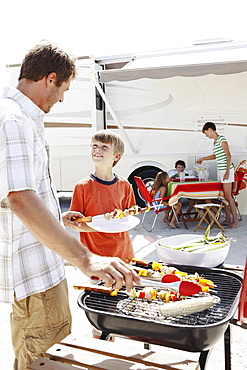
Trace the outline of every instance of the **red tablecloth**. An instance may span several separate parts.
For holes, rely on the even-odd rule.
[[[168,196],[172,196],[169,200],[169,205],[173,206],[173,205],[177,203],[180,198],[199,199],[214,199],[219,197],[223,197],[222,183],[218,181],[204,181],[202,182],[185,182],[187,183],[170,182],[168,185]]]
[[[197,177],[185,177],[184,182],[190,182],[199,181],[199,178]],[[180,182],[180,178],[178,177],[176,178],[172,178],[171,181],[174,182]]]

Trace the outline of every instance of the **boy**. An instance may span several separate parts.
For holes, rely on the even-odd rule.
[[[124,152],[124,144],[120,136],[115,133],[108,130],[103,130],[95,133],[91,139],[91,158],[95,166],[94,173],[87,176],[78,182],[74,189],[70,210],[81,212],[85,216],[93,216],[114,211],[116,208],[123,210],[136,204],[133,189],[126,179],[113,173],[113,167],[118,163]],[[97,232],[87,224],[80,224],[80,226],[72,226],[73,229],[80,232],[80,239],[88,248],[92,252],[102,256],[112,256],[121,258],[125,263],[128,258],[134,257],[134,252],[131,240],[128,232],[112,233]]]
[[[187,171],[186,169],[185,171],[186,166],[185,162],[182,160],[178,160],[177,162],[176,160],[175,166],[175,170],[170,170],[168,173],[170,178],[176,178],[180,176],[180,173],[184,173],[186,177],[187,176],[189,175]]]

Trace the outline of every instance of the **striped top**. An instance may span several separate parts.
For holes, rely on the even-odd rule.
[[[222,145],[223,142],[227,142],[227,140],[223,135],[219,135],[217,139],[214,144],[213,149],[213,153],[214,153],[216,157],[218,170],[226,170],[227,166],[227,157]],[[231,163],[230,165],[230,169],[234,168],[233,164]]]

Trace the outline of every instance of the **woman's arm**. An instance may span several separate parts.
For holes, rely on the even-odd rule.
[[[216,158],[215,154],[214,154],[204,157],[201,158],[196,161],[197,164],[202,164],[203,161],[207,160],[211,160],[216,159]]]

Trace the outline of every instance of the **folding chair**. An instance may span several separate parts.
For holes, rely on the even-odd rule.
[[[239,220],[242,221],[242,217],[238,206],[237,197],[239,193],[241,184],[244,176],[244,172],[240,171],[236,171],[235,174],[235,180],[237,187],[236,185],[236,190],[232,192],[232,196],[234,199],[236,206],[237,212],[239,216]]]
[[[226,200],[222,199],[223,200],[219,203],[208,203],[198,204],[194,205],[194,207],[198,212],[201,217],[195,229],[194,228],[194,233],[197,229],[201,229],[206,230],[208,226],[206,227],[201,226],[201,225],[203,221],[212,228],[214,227],[219,228],[224,232],[225,232],[225,230],[221,224],[220,225],[219,218],[220,214],[224,206],[224,204],[227,204]],[[216,213],[212,212],[212,207],[216,207],[218,208]]]
[[[198,214],[198,210],[195,208],[194,207],[195,204],[193,205],[194,211],[191,210],[190,212],[187,211],[183,212],[182,207],[178,215],[181,217],[184,226],[188,231],[188,228],[187,223],[199,221],[200,219]],[[188,216],[188,218],[185,217]],[[196,200],[195,201],[196,203]]]
[[[152,211],[156,212],[152,223],[151,228],[147,229],[144,225],[144,221],[146,216],[146,212],[144,210],[141,225],[146,231],[150,232],[152,231],[154,227],[159,213],[164,211],[168,209],[172,209],[176,218],[177,224],[178,222],[173,206],[167,206],[162,203],[163,200],[167,200],[171,198],[169,197],[168,197],[153,199],[146,187],[144,182],[143,182],[142,178],[135,176],[134,175],[134,179],[136,183],[139,190],[140,194],[144,201],[146,207],[151,207],[150,213]]]

